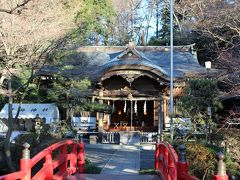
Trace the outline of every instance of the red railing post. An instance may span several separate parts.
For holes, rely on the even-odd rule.
[[[52,156],[52,152],[50,149],[49,151],[45,158],[45,162],[43,166],[44,166],[45,170],[46,180],[52,180],[53,178],[53,167]]]
[[[169,154],[168,149],[165,145],[163,148],[163,156],[162,167],[162,171],[164,175],[164,178],[167,179],[168,177],[168,160]]]
[[[84,143],[81,141],[79,144],[79,149],[77,157],[78,163],[77,161],[78,171],[80,173],[84,173]]]
[[[72,172],[68,172],[71,174],[76,172],[77,166],[77,146],[75,142],[73,145],[72,143],[72,151],[70,155],[70,171]]]
[[[181,145],[178,147],[179,151],[179,159],[177,163],[177,176],[178,180],[181,180],[182,178],[182,174],[184,173],[188,174],[188,164],[186,160],[186,154],[185,149],[186,151],[186,147],[185,145]]]
[[[77,143],[71,140],[66,140],[54,144],[40,152],[31,159],[30,158],[30,153],[29,149],[30,145],[26,143],[23,145],[24,147],[22,159],[20,161],[20,171],[19,171],[2,176],[0,176],[0,179],[11,180],[18,179],[22,180],[41,179],[54,179],[52,178],[60,179],[64,179],[66,175],[75,173],[78,168],[78,172],[84,172],[84,143]],[[43,166],[32,178],[31,176],[31,170],[32,166],[34,166],[43,159],[45,159]],[[60,154],[58,159],[52,160],[52,151],[60,149]],[[72,145],[72,152],[69,154],[67,154],[67,146]],[[68,170],[68,161],[70,161],[70,166]],[[54,175],[54,169],[58,170]],[[78,147],[79,151],[76,151]]]
[[[177,171],[176,166],[174,161],[173,156],[169,156],[168,161],[168,166],[169,170],[168,175],[168,179],[175,180],[177,180]]]
[[[162,173],[163,169],[163,161],[164,151],[164,147],[165,146],[161,145],[159,147],[159,168],[161,171]]]
[[[64,161],[63,162],[60,166],[59,164],[59,171],[63,173],[66,172],[67,172],[67,168],[68,164],[67,159],[67,145],[63,145],[60,149],[60,154],[61,152],[60,157],[60,159]]]
[[[223,158],[225,158],[223,153],[220,152],[216,154],[217,163],[216,166],[216,174],[211,178],[214,180],[228,180],[228,177],[226,173],[226,166],[223,160],[225,159]]]
[[[24,174],[21,178],[21,180],[31,180],[31,165],[30,152],[29,147],[31,146],[27,143],[24,143],[23,146],[24,148],[22,158],[20,161],[20,171],[24,172]]]
[[[159,148],[160,145],[157,143],[156,142],[155,149],[155,170],[158,170],[159,168],[159,159],[160,161],[159,156],[159,151],[160,153]]]

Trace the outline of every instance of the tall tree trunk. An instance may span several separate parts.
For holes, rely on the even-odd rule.
[[[12,172],[16,171],[16,169],[12,161],[10,145],[10,139],[14,126],[18,128],[19,127],[18,118],[23,100],[25,96],[31,80],[33,75],[33,71],[32,69],[32,74],[27,83],[26,82],[26,87],[23,94],[21,96],[18,109],[17,108],[17,112],[14,118],[13,117],[13,112],[12,114],[13,109],[12,107],[13,101],[13,97],[12,82],[11,77],[9,78],[8,83],[9,100],[8,101],[8,119],[7,121],[8,129],[5,140],[4,141],[4,152],[5,158],[4,156],[7,165],[10,171]]]
[[[134,36],[134,17],[135,19],[134,14],[134,10],[133,3],[131,3],[131,19],[130,17],[131,23],[131,29],[130,33],[132,41],[134,42],[134,38],[133,40]]]
[[[98,46],[100,45],[99,34],[96,30],[95,35],[95,44],[93,45]]]
[[[156,37],[158,40],[159,36],[159,3],[157,0],[156,5]]]
[[[145,33],[143,29],[141,32],[141,45],[144,46],[146,45],[145,38]]]
[[[16,170],[13,164],[11,155],[10,144],[10,139],[13,129],[13,122],[12,109],[12,105],[13,101],[12,94],[11,77],[8,81],[8,90],[10,94],[9,96],[8,109],[8,129],[6,137],[4,141],[4,150],[5,160],[8,167],[11,172],[17,171]]]

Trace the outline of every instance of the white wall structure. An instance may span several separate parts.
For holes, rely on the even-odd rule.
[[[21,104],[20,112],[18,118],[21,119],[34,119],[38,114],[40,118],[44,118],[46,120],[45,123],[48,124],[58,121],[60,118],[58,107],[53,103],[49,104]],[[7,119],[8,117],[8,104],[5,104],[3,108],[0,113],[0,119]],[[13,119],[16,115],[19,107],[19,104],[13,104]]]

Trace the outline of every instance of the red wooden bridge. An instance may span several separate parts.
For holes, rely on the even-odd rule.
[[[20,161],[20,170],[16,172],[2,176],[0,176],[0,180],[31,180],[29,179],[38,180],[48,180],[52,179],[56,180],[63,179],[83,179],[84,173],[84,143],[71,140],[65,140],[52,145],[40,152],[32,158],[30,158],[30,153],[29,149],[30,145],[26,143],[24,145],[23,155]],[[188,164],[186,160],[185,153],[185,146],[181,145],[179,148],[180,153],[178,155],[171,145],[166,142],[161,142],[156,144],[155,159],[155,168],[159,174],[159,179],[168,180],[197,180],[197,178],[188,174]],[[228,180],[226,173],[225,165],[223,161],[224,157],[223,155],[219,154],[218,158],[218,169],[216,173],[217,174],[213,176],[213,180]],[[33,172],[33,167],[38,164],[41,166],[37,172]],[[98,179],[96,174],[96,179]]]

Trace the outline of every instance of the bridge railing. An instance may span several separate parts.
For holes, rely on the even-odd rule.
[[[185,153],[186,148],[184,145],[180,145],[179,148],[179,156],[174,149],[169,143],[165,142],[161,142],[157,144],[156,143],[155,158],[155,170],[160,173],[160,176],[165,180],[198,180],[198,178],[191,176],[188,172],[188,163],[186,160],[186,151]],[[226,169],[224,161],[224,156],[221,152],[216,155],[217,160],[216,167],[216,171],[215,175],[213,175],[212,179],[215,180],[228,180],[228,177],[226,173]]]
[[[24,145],[23,155],[20,161],[20,171],[12,173],[2,176],[0,176],[0,180],[13,180],[18,179],[22,180],[55,179],[63,179],[67,176],[77,172],[82,173],[84,172],[84,145],[81,141],[80,143],[72,140],[65,140],[60,142],[59,142],[52,145],[40,152],[31,159],[30,158],[30,153],[29,149],[30,145],[26,143]],[[43,164],[40,170],[32,177],[32,168],[38,163],[42,162],[43,160]]]
[[[166,142],[163,142],[156,144],[155,157],[155,170],[157,170],[160,174],[160,176],[167,180],[177,180],[177,167],[178,157],[172,146],[168,143]]]

